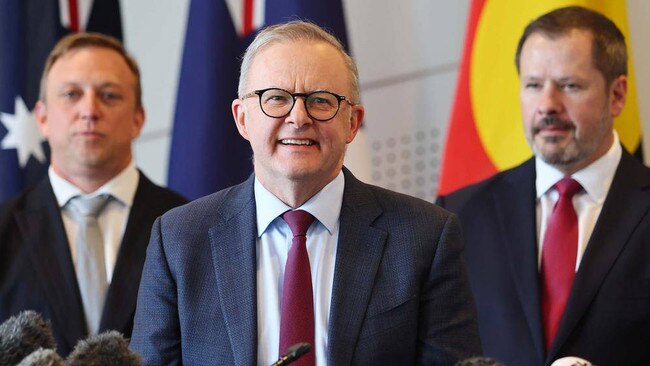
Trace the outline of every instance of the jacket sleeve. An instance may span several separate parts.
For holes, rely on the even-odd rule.
[[[133,333],[130,345],[132,349],[143,356],[144,365],[181,365],[181,352],[180,329],[178,314],[176,283],[167,259],[163,242],[164,235],[161,228],[161,217],[154,222],[139,290]]]
[[[452,364],[459,360],[482,354],[479,338],[475,306],[472,295],[465,264],[462,256],[463,242],[460,225],[456,216],[451,213],[447,218],[437,242],[435,253],[432,260],[429,273],[422,290],[418,340],[418,364],[425,365],[437,364],[435,365]]]

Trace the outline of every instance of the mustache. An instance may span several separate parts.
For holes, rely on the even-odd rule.
[[[537,134],[543,129],[548,127],[552,127],[560,129],[575,129],[575,126],[571,122],[567,120],[563,120],[556,116],[552,115],[544,117],[537,121],[533,127],[533,134]]]

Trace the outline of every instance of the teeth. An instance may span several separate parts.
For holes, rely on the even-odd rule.
[[[281,142],[282,144],[289,145],[313,145],[314,142],[312,140],[292,139],[282,139]]]

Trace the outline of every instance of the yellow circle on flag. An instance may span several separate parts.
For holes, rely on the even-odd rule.
[[[531,151],[525,139],[519,102],[519,82],[514,61],[517,43],[525,27],[528,23],[542,14],[557,8],[570,5],[580,5],[591,8],[604,14],[614,21],[624,34],[628,45],[628,92],[625,107],[622,114],[615,120],[615,127],[623,144],[629,151],[634,152],[639,146],[641,135],[640,124],[635,85],[633,75],[626,7],[624,1],[594,1],[542,0],[530,1],[508,0],[487,0],[478,21],[470,63],[470,95],[477,131],[487,154],[498,170],[503,170],[517,165],[531,156]]]

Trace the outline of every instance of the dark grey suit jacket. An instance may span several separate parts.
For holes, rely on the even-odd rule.
[[[51,321],[60,354],[67,355],[73,348],[78,340],[87,336],[87,331],[80,294],[62,219],[50,182],[47,177],[34,188],[0,206],[0,322],[25,309],[35,310]],[[153,221],[169,209],[187,201],[175,192],[156,186],[140,172],[140,178],[118,255],[101,322],[100,330],[115,329],[129,337],[132,329],[138,287]]]
[[[345,183],[329,322],[327,356],[330,365],[363,365],[422,364],[453,365],[456,360],[480,353],[474,307],[461,254],[463,245],[456,217],[427,202],[362,183],[344,168]],[[253,176],[245,182],[165,213],[154,225],[140,289],[131,347],[143,354],[146,365],[256,365],[257,356],[256,243],[257,236],[253,182]]]
[[[463,226],[466,242],[466,256],[472,288],[478,308],[480,334],[485,354],[498,359],[508,365],[549,365],[553,360],[566,356],[579,356],[599,365],[646,365],[650,363],[650,251],[650,170],[624,151],[609,192],[575,277],[570,297],[555,340],[547,354],[544,349],[543,331],[538,280],[536,221],[535,163],[532,159],[519,166],[480,183],[439,199],[439,203],[458,215]]]

